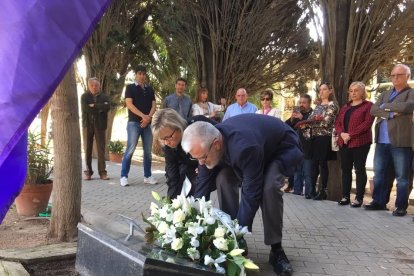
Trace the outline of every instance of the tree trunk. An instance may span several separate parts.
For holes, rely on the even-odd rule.
[[[73,66],[71,66],[65,77],[60,84],[52,97],[51,106],[52,126],[54,146],[54,184],[52,197],[53,201],[52,213],[49,233],[50,237],[55,238],[61,241],[73,241],[77,235],[77,224],[81,218],[81,150],[78,105],[77,91]]]
[[[41,144],[42,146],[46,146],[47,136],[47,125],[50,107],[50,99],[42,109],[40,113],[41,121]]]

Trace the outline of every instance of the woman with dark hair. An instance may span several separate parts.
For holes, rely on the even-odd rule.
[[[280,111],[276,108],[272,108],[273,97],[273,93],[274,93],[272,89],[268,88],[269,89],[266,89],[260,93],[260,99],[262,108],[257,110],[255,114],[260,114],[267,115],[279,118],[281,117]]]
[[[208,101],[208,92],[207,88],[202,87],[197,90],[195,102],[192,107],[192,115],[194,116],[199,115],[203,115],[208,118],[212,118],[212,119],[216,118],[216,112],[219,112],[224,111],[226,102],[224,98],[221,99],[221,105],[217,105],[212,103]]]
[[[335,123],[335,129],[338,136],[338,144],[340,148],[342,179],[342,199],[337,203],[340,205],[346,205],[350,204],[350,195],[352,180],[352,170],[355,166],[356,182],[356,196],[350,207],[361,207],[363,201],[367,179],[367,175],[365,166],[367,157],[372,141],[372,134],[371,129],[374,119],[370,112],[372,103],[366,100],[365,84],[361,82],[352,82],[349,88],[349,97],[350,101],[341,108]]]
[[[297,126],[304,128],[303,133],[304,137],[311,140],[311,147],[310,151],[311,163],[311,168],[312,190],[306,198],[309,199],[314,195],[313,200],[323,200],[327,198],[327,194],[326,192],[329,174],[329,171],[327,161],[332,160],[336,160],[336,153],[332,151],[331,138],[332,140],[332,132],[334,128],[335,119],[338,112],[338,107],[336,103],[332,85],[326,82],[321,84],[320,83],[317,104],[307,120],[299,122]],[[319,192],[315,196],[316,190],[316,182],[319,174]]]

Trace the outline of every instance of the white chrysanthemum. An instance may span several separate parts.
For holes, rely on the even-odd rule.
[[[220,238],[224,237],[227,231],[226,229],[222,227],[219,227],[215,229],[214,235],[216,238]]]
[[[179,209],[175,211],[173,215],[173,222],[174,224],[184,221],[184,220],[186,216],[184,212],[180,209]]]
[[[171,244],[171,248],[176,251],[177,251],[182,248],[183,244],[183,240],[180,238],[176,238],[176,240],[175,238]]]
[[[198,250],[196,248],[192,247],[190,248],[188,248],[187,251],[188,256],[193,260],[198,260],[200,258],[200,254]]]
[[[161,234],[165,234],[168,229],[169,229],[169,225],[164,221],[162,221],[158,224],[157,229]]]
[[[228,247],[226,239],[222,238],[217,238],[213,240],[213,245],[214,243],[215,247],[219,249],[219,250],[226,251],[228,250]]]
[[[190,242],[191,246],[196,247],[194,248],[198,248],[200,244],[199,240],[195,237],[192,237]]]

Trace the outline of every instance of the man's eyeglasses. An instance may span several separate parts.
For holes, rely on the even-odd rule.
[[[270,98],[261,98],[261,101],[270,101]]]
[[[174,129],[172,133],[170,133],[172,134],[163,138],[159,138],[157,139],[161,142],[165,142],[164,143],[172,140],[174,134],[176,130]]]
[[[393,78],[397,78],[407,75],[405,74],[391,74],[390,77]]]
[[[216,139],[214,139],[210,145],[209,149],[205,155],[199,158],[196,158],[190,157],[191,160],[196,161],[200,161],[205,162],[208,157],[209,154]]]

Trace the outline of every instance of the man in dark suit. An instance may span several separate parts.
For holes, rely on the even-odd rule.
[[[265,244],[272,245],[269,260],[277,274],[289,275],[293,270],[282,248],[283,206],[283,193],[280,189],[284,183],[284,177],[292,175],[297,164],[301,161],[303,154],[300,148],[298,137],[294,130],[280,120],[270,116],[263,116],[255,114],[242,114],[233,117],[215,126],[204,122],[196,122],[189,126],[184,132],[182,140],[182,148],[200,163],[210,169],[222,167],[215,178],[220,208],[234,219],[237,218],[241,226],[248,226],[251,232],[254,217],[260,205],[261,208],[264,226],[264,236]],[[239,204],[239,184],[241,180],[241,200]]]
[[[87,168],[84,172],[85,176],[84,177],[85,180],[90,180],[93,173],[92,166],[92,157],[93,141],[95,137],[97,147],[98,163],[98,171],[101,179],[105,180],[109,180],[105,167],[105,142],[106,144],[105,134],[107,126],[107,114],[110,108],[108,97],[100,91],[100,84],[98,78],[90,78],[88,81],[88,91],[81,96],[82,122],[85,142],[85,160]]]

